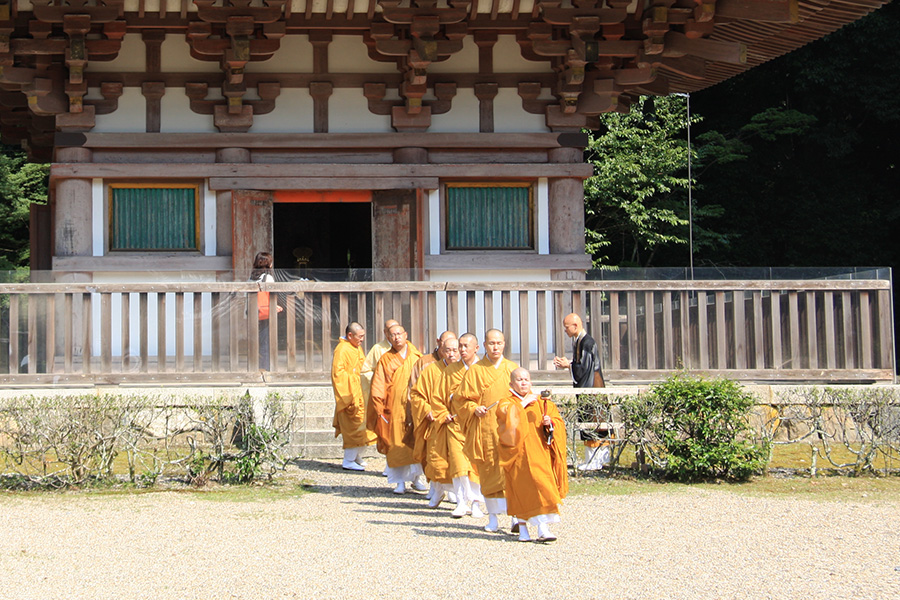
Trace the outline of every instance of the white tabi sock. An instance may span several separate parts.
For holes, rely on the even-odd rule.
[[[499,525],[497,515],[493,513],[489,513],[489,523],[485,526],[485,530],[489,532],[495,532],[499,530]]]

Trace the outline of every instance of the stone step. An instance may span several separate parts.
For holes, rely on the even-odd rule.
[[[297,403],[296,408],[298,417],[306,416],[307,417],[333,417],[335,408],[335,403],[333,399],[326,402],[318,401],[302,401]]]

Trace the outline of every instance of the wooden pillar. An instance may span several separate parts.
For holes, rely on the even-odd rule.
[[[584,232],[584,196],[583,181],[578,178],[552,178],[548,180],[549,203],[549,249],[551,254],[584,254],[585,245]],[[549,162],[554,163],[582,162],[582,152],[581,148],[556,148],[548,152]],[[583,280],[586,274],[580,270],[551,270],[551,278],[555,280]]]
[[[418,233],[419,223],[417,206],[418,195],[415,190],[375,190],[373,194],[373,222],[372,226],[373,244],[373,265],[375,279],[380,281],[414,279],[413,271],[420,267],[418,251],[420,237]]]
[[[92,252],[92,183],[90,179],[61,179],[56,185],[54,192],[55,221],[54,256],[90,256]],[[79,147],[59,148],[56,155],[56,163],[89,163],[92,159],[92,152],[88,149]]]
[[[216,256],[231,256],[233,252],[232,190],[225,190],[216,192],[216,224],[217,228],[216,243]],[[223,148],[216,151],[216,163],[249,163],[251,159],[250,150],[243,148]]]
[[[60,180],[52,190],[55,228],[53,255],[57,257],[78,256],[91,256],[93,252],[92,183],[90,179],[67,178]],[[93,160],[91,150],[79,147],[58,148],[54,162],[61,163],[89,163]],[[71,310],[71,319],[73,330],[80,333],[84,325],[84,306],[77,294],[78,301],[73,303]],[[92,281],[92,274],[68,272],[57,277],[57,281],[79,283]],[[82,356],[84,351],[83,336],[75,335],[72,340],[70,352],[75,356]],[[59,302],[56,307],[56,322],[62,323],[69,316],[65,314],[65,303]],[[62,344],[62,338],[55,340],[55,353],[61,355],[65,349]],[[82,359],[90,362],[90,355]]]

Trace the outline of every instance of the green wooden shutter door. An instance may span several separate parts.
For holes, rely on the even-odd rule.
[[[112,188],[111,250],[145,250],[152,249],[181,250],[197,248],[196,217],[196,188]]]
[[[448,187],[447,192],[447,249],[528,249],[533,247],[531,230],[530,187]]]

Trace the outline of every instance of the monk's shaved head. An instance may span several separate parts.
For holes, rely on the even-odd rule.
[[[478,340],[472,333],[464,333],[458,340],[460,355],[461,360],[468,365],[472,365],[477,360]]]
[[[524,368],[520,367],[513,370],[510,375],[510,388],[516,393],[521,396],[525,396],[531,392],[532,386],[529,371]]]
[[[505,341],[505,337],[504,333],[500,330],[495,328],[493,328],[486,331],[485,336],[485,342],[493,338],[495,339],[499,337],[501,340]]]
[[[345,328],[345,339],[356,347],[360,347],[365,339],[365,329],[357,322],[352,322]]]
[[[384,328],[384,332],[385,338],[389,338],[389,333],[390,329],[394,326],[399,325],[398,320],[390,319],[385,322]]]
[[[505,346],[505,338],[503,332],[497,329],[489,329],[485,335],[485,355],[495,366],[502,359]]]
[[[574,338],[583,330],[583,322],[579,315],[575,313],[571,313],[565,317],[563,321],[563,326],[566,336]]]
[[[523,376],[528,376],[530,379],[530,374],[528,370],[522,367],[515,368],[510,374],[510,382],[514,381],[517,378]]]

